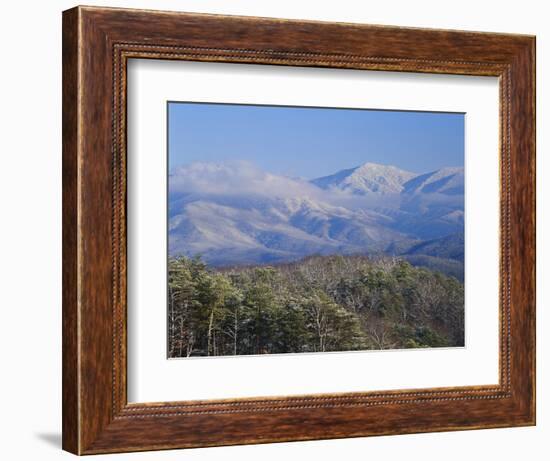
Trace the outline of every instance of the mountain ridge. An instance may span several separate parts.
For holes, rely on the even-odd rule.
[[[202,254],[205,261],[214,266],[275,263],[297,260],[312,254],[367,254],[383,252],[394,243],[407,241],[422,242],[462,233],[464,228],[463,168],[452,167],[421,174],[411,173],[393,166],[368,163],[327,176],[310,180],[290,178],[263,171],[245,162],[232,164],[207,164],[183,166],[171,171],[169,183],[169,255],[189,255]],[[438,258],[443,252],[443,246],[432,245],[424,260]],[[412,259],[419,259],[424,253],[406,255]]]
[[[313,179],[310,182],[324,189],[332,189],[334,188],[360,194],[375,193],[383,194],[394,193],[400,193],[403,189],[403,184],[409,180],[416,176],[416,174],[391,165],[386,165],[368,162],[354,168],[342,170],[331,175]]]

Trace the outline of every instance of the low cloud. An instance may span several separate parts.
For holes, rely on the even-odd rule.
[[[320,189],[304,180],[289,178],[272,174],[264,171],[249,162],[241,161],[233,161],[221,163],[194,163],[176,168],[171,174],[169,182],[170,193],[179,194],[189,194],[205,196],[247,196],[251,195],[278,198],[287,198],[301,196],[314,198]]]
[[[183,197],[204,198],[215,197],[232,198],[230,197],[282,199],[306,198],[332,205],[355,209],[380,206],[387,207],[398,207],[400,202],[399,194],[379,196],[359,196],[347,191],[336,189],[322,189],[308,181],[303,179],[296,179],[269,173],[246,161],[233,161],[220,163],[206,163],[198,162],[178,167],[170,173],[169,184],[169,193],[172,198]]]

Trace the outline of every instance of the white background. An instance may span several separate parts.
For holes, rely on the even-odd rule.
[[[3,401],[0,413],[1,457],[7,459],[70,459],[71,455],[60,452],[61,397],[61,11],[75,4],[68,1],[30,2],[5,2],[0,19],[0,31],[3,55],[0,91],[1,139],[0,195],[2,216],[0,247],[0,313],[0,347],[2,358],[0,389]],[[110,0],[109,5],[120,6],[370,23],[537,34],[538,66],[537,110],[538,114],[538,268],[538,427],[384,437],[118,455],[108,459],[165,460],[243,460],[316,459],[320,460],[380,458],[430,461],[477,459],[484,456],[503,461],[520,459],[547,460],[550,431],[550,378],[548,362],[550,350],[548,304],[548,266],[550,254],[542,235],[550,233],[550,220],[543,212],[550,200],[550,180],[542,181],[549,174],[549,161],[545,157],[550,137],[542,128],[550,125],[548,89],[544,84],[550,77],[550,34],[544,1],[467,1],[447,3],[436,1],[408,1],[362,2],[349,0],[329,1],[242,0],[122,1]],[[87,4],[102,4],[91,0]]]
[[[128,258],[128,397],[131,402],[141,402],[341,392],[498,384],[499,167],[499,90],[497,77],[482,77],[286,67],[192,62],[135,60],[128,65]],[[250,357],[219,357],[166,360],[166,247],[167,160],[166,149],[166,105],[168,100],[335,107],[446,111],[465,113],[466,239],[465,258],[466,272],[466,348],[395,351],[373,351],[321,354],[281,354]]]

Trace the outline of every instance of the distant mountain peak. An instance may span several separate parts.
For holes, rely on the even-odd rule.
[[[410,194],[427,193],[442,193],[448,195],[464,194],[464,167],[444,167],[444,168],[414,177],[404,184],[404,193]]]
[[[403,254],[405,245],[397,242],[419,242],[464,232],[463,168],[445,168],[420,175],[402,170],[394,166],[368,163],[313,180],[295,179],[264,171],[246,162],[228,163],[196,163],[173,169],[169,181],[169,255],[202,255],[205,261],[215,266],[285,262],[299,259],[312,254],[375,254],[391,247],[394,254]],[[446,241],[421,247],[410,258],[432,258],[443,252]]]
[[[404,183],[417,176],[417,174],[400,169],[394,166],[368,162],[364,164],[354,168],[342,170],[334,174],[312,180],[312,183],[324,189],[337,189],[351,192],[356,194],[365,195],[374,193],[379,194],[393,194],[402,192]]]

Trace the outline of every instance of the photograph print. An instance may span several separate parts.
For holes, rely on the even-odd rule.
[[[464,347],[464,113],[457,113],[181,102],[168,102],[168,210],[167,301],[168,358],[174,358],[451,347]]]

